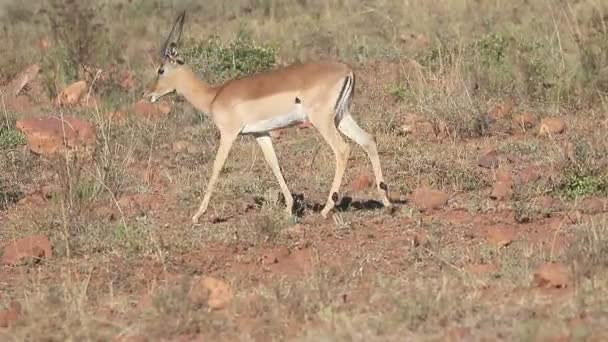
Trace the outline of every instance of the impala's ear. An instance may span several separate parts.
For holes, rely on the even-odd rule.
[[[161,58],[165,59],[169,59],[173,61],[178,58],[177,45],[180,41],[183,29],[183,25],[185,20],[185,11],[184,10],[177,18],[170,32],[162,46],[161,51]]]

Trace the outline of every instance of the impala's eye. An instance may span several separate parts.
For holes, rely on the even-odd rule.
[[[163,68],[159,68],[158,70],[158,74],[161,75],[164,73],[164,69]]]

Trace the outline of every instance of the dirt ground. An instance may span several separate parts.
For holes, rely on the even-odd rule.
[[[293,127],[274,133],[274,143],[287,182],[298,202],[293,216],[285,216],[279,188],[254,139],[242,137],[234,145],[207,212],[196,226],[189,221],[201,202],[218,144],[218,132],[209,119],[196,113],[182,97],[170,96],[157,107],[139,103],[142,86],[155,70],[150,64],[140,71],[123,67],[106,78],[82,75],[65,83],[61,90],[79,79],[87,81],[76,101],[69,103],[69,95],[50,94],[37,70],[13,96],[10,92],[23,76],[16,71],[3,80],[3,128],[0,132],[1,169],[0,188],[0,337],[6,341],[270,341],[603,341],[608,335],[608,176],[608,138],[608,111],[605,105],[541,106],[516,96],[480,96],[448,89],[460,86],[460,74],[447,72],[419,74],[416,60],[373,56],[361,60],[349,59],[357,76],[354,117],[376,140],[393,207],[382,207],[367,154],[353,142],[337,208],[324,220],[320,214],[333,179],[334,155],[313,127]],[[90,150],[60,149],[68,141],[43,138],[20,127],[27,118],[75,116],[94,129]],[[90,90],[96,81],[122,90],[119,94]],[[427,49],[422,37],[417,37],[415,49]],[[401,86],[406,83],[418,90],[413,95]],[[467,106],[458,105],[460,95]]]

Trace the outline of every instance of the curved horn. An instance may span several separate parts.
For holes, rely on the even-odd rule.
[[[170,32],[162,46],[161,51],[161,57],[167,57],[169,54],[169,49],[175,46],[180,41],[183,29],[183,26],[185,18],[185,10],[180,13],[180,14],[177,18]],[[171,41],[174,34],[176,28],[178,28],[177,39]]]

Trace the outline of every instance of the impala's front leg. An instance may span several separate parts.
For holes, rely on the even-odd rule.
[[[210,199],[219,175],[229,154],[232,145],[238,135],[236,134],[222,134],[220,140],[219,145],[214,162],[212,171],[203,200],[198,211],[192,218],[192,223],[196,224],[201,216],[206,212]]]

